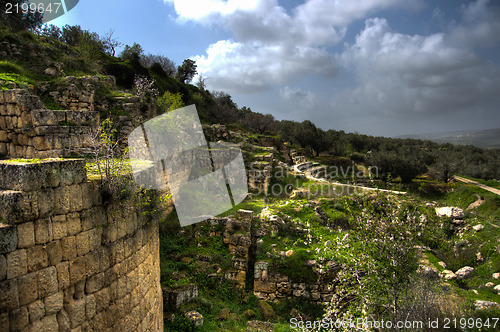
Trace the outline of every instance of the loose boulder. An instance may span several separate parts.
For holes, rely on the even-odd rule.
[[[435,209],[437,216],[442,217],[446,217],[454,219],[460,219],[464,218],[465,214],[463,209],[456,207],[436,207]]]
[[[470,277],[474,271],[474,268],[469,266],[466,266],[460,269],[455,272],[457,279],[458,280],[462,280]]]
[[[275,317],[275,313],[274,310],[270,304],[263,300],[258,301],[258,305],[261,310],[263,318],[267,320],[271,319]]]

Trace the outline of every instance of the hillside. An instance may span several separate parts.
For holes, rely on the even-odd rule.
[[[454,174],[472,177],[492,187],[500,188],[500,151],[467,146],[440,145],[427,140],[385,138],[320,129],[310,122],[279,121],[235,104],[227,93],[207,91],[204,87],[187,84],[158,65],[143,66],[140,54],[118,57],[108,55],[99,43],[99,37],[75,28],[76,40],[24,32],[14,33],[4,27],[0,31],[0,96],[0,152],[3,158],[1,179],[2,228],[33,236],[33,243],[16,242],[16,257],[31,257],[24,273],[12,254],[1,251],[0,268],[0,289],[5,290],[15,283],[16,301],[0,305],[0,327],[11,326],[10,330],[61,325],[81,330],[130,329],[159,330],[146,319],[162,309],[165,331],[289,331],[307,324],[328,322],[328,329],[335,330],[335,322],[362,321],[364,330],[375,330],[373,322],[388,321],[415,324],[405,330],[421,330],[433,320],[443,329],[447,319],[459,321],[458,329],[497,331],[500,312],[500,197],[475,186],[453,181]],[[168,192],[136,188],[130,180],[130,163],[125,152],[127,135],[137,126],[158,115],[192,103],[196,104],[207,140],[231,142],[242,150],[250,194],[243,202],[223,214],[182,228]],[[64,243],[72,241],[75,253],[90,254],[97,267],[78,258],[57,259],[44,253],[60,241],[42,225],[53,225],[40,216],[68,220]],[[52,263],[65,264],[69,284],[54,292],[58,306],[47,299],[46,278],[37,269],[41,265],[62,280]],[[41,289],[35,296],[24,285],[34,280]],[[163,304],[155,304],[153,293],[161,287]],[[109,294],[96,290],[106,283]],[[352,330],[352,326],[336,327],[340,330]],[[212,197],[201,197],[209,205]],[[147,302],[144,310],[137,304]]]

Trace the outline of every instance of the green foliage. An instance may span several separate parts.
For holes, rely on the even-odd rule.
[[[182,314],[179,314],[175,316],[175,319],[171,323],[167,321],[165,323],[165,331],[180,332],[192,332],[199,331],[199,329],[195,327],[194,323]]]
[[[21,74],[23,70],[22,69],[20,66],[14,63],[7,61],[0,61],[0,71],[4,73],[8,73]]]
[[[129,65],[122,63],[109,63],[104,66],[105,72],[109,75],[113,75],[116,79],[117,85],[127,88],[131,88],[134,84],[135,72]]]
[[[178,93],[172,93],[168,91],[166,91],[159,99],[158,97],[157,103],[158,113],[161,114],[180,108],[185,107],[184,103],[182,99],[182,94]]]
[[[194,60],[189,59],[185,59],[182,64],[182,65],[178,66],[176,76],[178,80],[182,83],[190,82],[196,74],[197,70],[196,71],[197,66]]]
[[[307,284],[312,284],[317,280],[318,276],[313,271],[311,267],[305,264],[306,260],[313,258],[305,249],[298,249],[289,257],[281,257],[273,261],[273,268],[277,269],[277,271],[288,276],[292,281],[298,283],[303,282]]]
[[[144,56],[144,51],[142,47],[142,46],[135,42],[132,46],[126,45],[120,55],[120,56],[123,60],[138,61]]]

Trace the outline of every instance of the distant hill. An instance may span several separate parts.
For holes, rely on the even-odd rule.
[[[440,144],[449,143],[459,145],[472,145],[485,148],[500,148],[500,128],[495,129],[466,131],[461,131],[438,133],[417,134],[398,136],[398,138],[403,138],[426,139]]]

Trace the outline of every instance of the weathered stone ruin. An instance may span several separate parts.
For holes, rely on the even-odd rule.
[[[139,211],[125,211],[119,205],[103,205],[97,182],[87,180],[85,162],[81,160],[58,160],[35,163],[27,163],[6,161],[0,163],[0,219],[0,331],[71,331],[75,329],[86,331],[105,331],[110,329],[124,331],[161,331],[163,322],[162,297],[160,286],[158,228],[154,222],[148,222]]]

